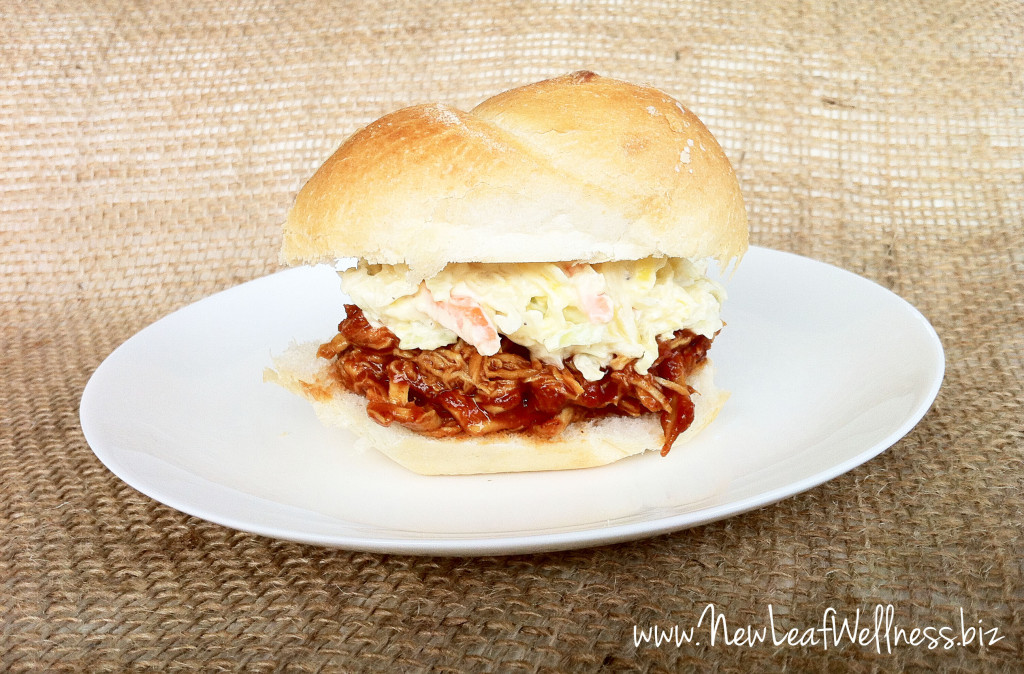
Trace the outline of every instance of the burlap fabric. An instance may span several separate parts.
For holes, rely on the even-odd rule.
[[[215,670],[660,671],[875,671],[911,668],[1016,669],[1024,658],[1024,420],[1024,8],[1019,3],[553,2],[332,3],[241,0],[196,3],[99,1],[84,3],[5,3],[0,12],[0,218],[2,242],[0,379],[0,669],[10,671]],[[580,68],[651,83],[674,94],[700,114],[728,150],[745,189],[754,242],[826,260],[878,281],[916,305],[935,325],[947,351],[946,381],[932,410],[908,437],[868,464],[810,492],[746,515],[657,539],[570,553],[479,559],[405,558],[316,548],[244,534],[179,513],[144,497],[112,476],[89,451],[78,425],[78,403],[87,377],[118,344],[160,316],[206,295],[277,269],[278,228],[297,188],[348,133],[395,107],[437,99],[467,107],[505,88]],[[876,606],[892,605],[895,621],[908,628],[948,627],[957,644],[843,645],[709,643],[706,614],[700,644],[635,644],[634,628],[693,626],[710,604],[735,627],[767,625],[771,608],[778,636],[820,625],[828,610],[869,623]],[[991,631],[961,646],[963,630],[974,627]]]

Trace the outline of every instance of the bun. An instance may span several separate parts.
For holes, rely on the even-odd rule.
[[[405,468],[424,475],[445,475],[573,469],[600,466],[649,450],[659,450],[664,437],[657,415],[648,414],[638,418],[608,417],[595,421],[571,424],[556,440],[545,440],[514,433],[474,438],[441,440],[422,436],[396,424],[382,427],[367,416],[365,398],[333,386],[322,361],[316,357],[317,343],[308,343],[294,346],[274,359],[274,368],[265,372],[265,380],[275,382],[311,401],[317,415],[325,425],[347,428],[356,435],[358,444],[378,450]],[[712,364],[707,360],[705,366],[686,382],[698,391],[693,397],[695,412],[694,423],[675,441],[676,448],[690,439],[715,418],[729,394],[714,388]]]
[[[422,278],[433,276],[449,262],[528,262],[628,260],[654,256],[718,259],[723,265],[746,252],[747,222],[738,182],[724,151],[698,117],[659,90],[580,72],[507,91],[487,100],[468,113],[441,104],[419,105],[391,113],[354,134],[334,153],[301,190],[285,224],[282,258],[288,264],[328,262],[354,256],[372,263],[409,264],[411,275]]]

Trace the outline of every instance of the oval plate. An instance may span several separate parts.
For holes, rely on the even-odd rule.
[[[944,370],[943,350],[934,329],[914,307],[881,286],[839,268],[787,253],[752,247],[728,283],[729,298],[722,314],[728,324],[712,348],[717,384],[733,394],[714,424],[663,459],[656,451],[598,468],[572,471],[474,476],[426,477],[410,473],[374,451],[355,451],[350,433],[321,426],[306,402],[261,379],[264,367],[292,341],[327,340],[334,332],[345,300],[333,270],[325,267],[291,269],[213,295],[157,321],[121,345],[96,370],[84,391],[80,411],[82,429],[95,454],[114,474],[142,493],[183,512],[236,529],[298,542],[385,553],[452,555],[520,553],[583,547],[648,537],[714,521],[781,500],[843,474],[893,445],[921,419],[938,393]]]

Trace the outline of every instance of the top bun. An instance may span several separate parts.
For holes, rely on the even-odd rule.
[[[486,100],[468,113],[440,104],[419,105],[392,112],[354,134],[333,154],[300,191],[285,225],[282,258],[288,264],[328,262],[352,256],[374,263],[409,265],[412,276],[430,278],[450,262],[531,262],[628,260],[656,256],[716,259],[724,265],[747,249],[747,221],[737,178],[719,143],[694,114],[660,91],[582,71],[510,90]]]

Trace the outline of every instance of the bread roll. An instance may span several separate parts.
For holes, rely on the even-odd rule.
[[[417,278],[431,277],[450,262],[531,262],[632,260],[653,256],[717,259],[721,264],[742,256],[747,246],[747,220],[738,181],[721,147],[699,118],[661,91],[583,72],[520,87],[488,99],[468,113],[440,104],[413,106],[387,115],[354,134],[334,153],[301,190],[284,226],[282,257],[287,264],[329,262],[350,256],[381,264],[406,263]]]
[[[346,428],[354,433],[359,447],[376,449],[405,468],[424,475],[450,475],[573,469],[600,466],[651,450],[658,451],[663,443],[663,433],[656,413],[636,418],[612,416],[589,422],[572,424],[557,438],[549,440],[513,433],[472,438],[438,439],[422,436],[396,424],[380,426],[366,415],[366,400],[358,395],[341,390],[327,374],[325,361],[316,357],[317,343],[296,344],[274,359],[273,368],[265,371],[265,380],[276,383],[310,401],[318,418],[327,426]],[[688,382],[698,393],[693,394],[694,422],[676,441],[676,445],[684,443],[698,433],[716,417],[729,395],[713,386],[713,364],[709,361]]]

